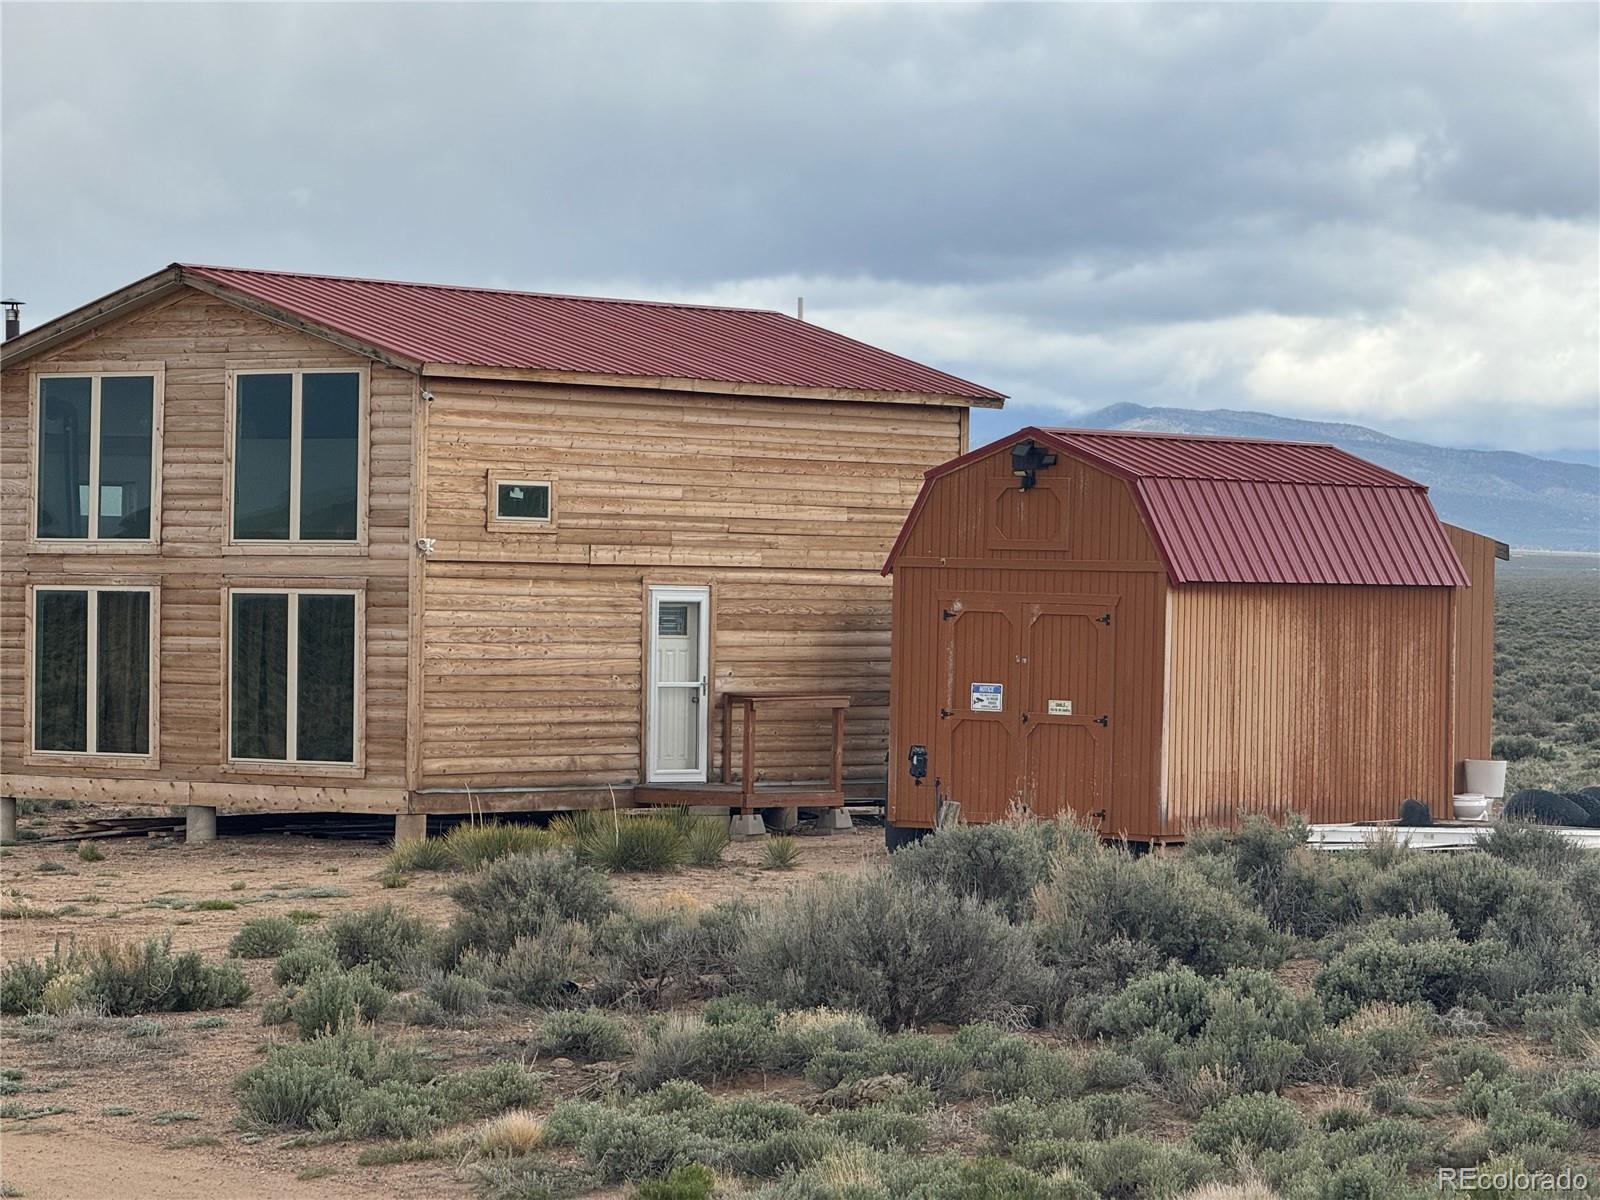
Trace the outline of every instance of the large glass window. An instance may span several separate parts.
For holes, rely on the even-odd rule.
[[[239,541],[356,541],[360,487],[361,375],[354,371],[241,373],[235,377],[233,537]]]
[[[357,600],[355,593],[319,591],[234,591],[231,595],[230,746],[233,759],[299,762],[353,763],[355,759]]]
[[[156,400],[154,375],[40,376],[36,476],[36,536],[41,539],[151,540],[152,534]]]
[[[150,753],[152,699],[150,650],[152,593],[149,589],[68,588],[35,588],[33,697],[34,749],[38,751],[144,756]]]

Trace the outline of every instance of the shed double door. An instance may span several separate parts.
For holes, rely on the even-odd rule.
[[[1096,599],[1048,600],[977,594],[952,594],[941,598],[939,653],[941,688],[934,762],[930,764],[943,798],[960,802],[964,821],[1000,820],[1015,806],[1044,817],[1070,808],[1086,818],[1105,809],[1111,775],[1115,630],[1114,601]]]

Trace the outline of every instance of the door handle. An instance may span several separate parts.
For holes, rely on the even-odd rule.
[[[703,696],[707,694],[708,688],[708,679],[706,675],[702,675],[699,685],[699,694]]]

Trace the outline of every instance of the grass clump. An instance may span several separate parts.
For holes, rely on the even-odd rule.
[[[1022,1009],[1039,988],[1040,976],[1028,931],[1014,927],[994,908],[937,886],[899,878],[879,869],[850,880],[830,879],[812,884],[761,910],[751,921],[738,958],[738,978],[747,994],[792,1008],[826,1006],[860,1011],[893,1030],[940,1020],[957,1023]]]
[[[277,958],[299,943],[303,935],[299,926],[286,916],[264,916],[248,919],[229,943],[228,952],[231,957],[256,959],[261,958]]]
[[[676,1168],[663,1178],[643,1181],[634,1191],[634,1200],[707,1200],[713,1193],[717,1180],[709,1167],[699,1163],[687,1163]]]
[[[135,943],[103,939],[87,950],[74,946],[64,955],[59,947],[45,960],[19,960],[0,971],[0,1011],[15,1014],[39,1011],[63,1012],[79,1005],[113,1016],[128,1016],[151,1012],[191,1011],[239,1005],[251,991],[236,964],[207,964],[197,952],[172,953],[170,936],[159,936]]]
[[[77,857],[82,861],[88,863],[103,861],[105,856],[102,850],[92,841],[83,840],[78,843],[77,850]]]
[[[763,869],[782,871],[792,870],[799,860],[799,848],[795,837],[784,835],[772,835],[766,839],[763,849],[760,864]]]
[[[688,819],[683,813],[657,812],[624,814],[597,810],[581,810],[552,822],[551,831],[572,848],[579,861],[594,868],[610,872],[666,872],[681,866],[687,856],[686,836]]]
[[[435,843],[444,854],[448,864],[470,871],[478,870],[497,860],[513,855],[534,853],[552,848],[559,840],[549,829],[529,824],[490,822],[465,822],[457,825]],[[404,869],[442,869],[429,864],[435,852],[409,849],[429,843],[421,842],[398,848],[392,862]],[[410,856],[404,866],[396,860],[402,853]]]
[[[685,860],[692,866],[707,867],[719,864],[731,840],[728,820],[721,818],[695,818],[688,821],[683,835]]]
[[[396,872],[437,871],[448,870],[458,864],[443,838],[418,838],[392,843],[387,869]]]
[[[520,1156],[530,1154],[542,1145],[544,1137],[544,1122],[536,1114],[525,1109],[513,1109],[493,1118],[478,1129],[475,1139],[477,1148],[484,1155],[493,1157]]]

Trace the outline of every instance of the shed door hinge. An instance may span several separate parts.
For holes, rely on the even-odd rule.
[[[942,610],[941,620],[953,620],[957,614],[949,609]]]
[[[939,715],[941,719],[946,719],[952,715],[952,711],[942,708],[939,711]]]
[[[1109,727],[1109,715],[1103,715],[1095,719],[1094,723],[1102,727]]]
[[[1110,626],[1112,621],[1112,614],[1108,613],[1097,619],[1097,622],[1105,626]]]

